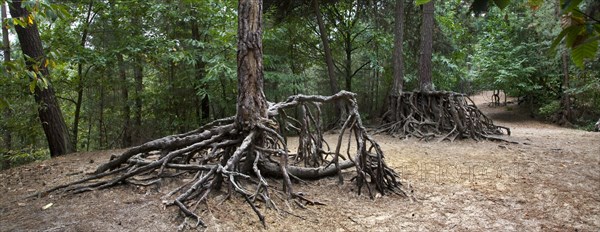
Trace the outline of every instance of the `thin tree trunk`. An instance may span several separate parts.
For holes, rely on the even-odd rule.
[[[348,91],[352,91],[352,76],[353,78],[352,69],[352,49],[351,32],[349,28],[346,34],[345,32],[344,40],[345,46],[346,63],[345,61],[345,78],[346,90]]]
[[[129,100],[129,94],[127,77],[125,64],[123,58],[122,54],[117,54],[118,72],[119,77],[121,81],[121,92],[122,106],[123,130],[122,147],[128,147],[132,145],[131,118],[130,113],[131,115],[131,110],[128,102]]]
[[[10,127],[8,124],[8,119],[12,118],[12,113],[10,107],[6,107],[3,112],[3,116],[5,121],[5,123],[2,128],[4,131],[3,135],[4,147],[7,151],[12,149],[12,136]],[[10,43],[8,33],[8,27],[0,26],[2,29],[2,37],[3,51],[4,61],[8,63],[11,59]],[[1,4],[0,8],[1,14],[0,22],[4,22],[7,17],[6,3],[0,3]],[[10,161],[7,156],[4,160],[2,167],[7,168],[10,166]],[[4,70],[7,75],[9,70]]]
[[[324,51],[327,68],[331,93],[331,94],[335,94],[340,91],[335,74],[335,68],[332,53],[329,44],[328,33],[325,27],[323,17],[321,13],[319,4],[319,0],[314,0],[313,5],[319,29],[320,36]]]
[[[207,93],[203,96],[197,96],[200,98],[201,122],[205,122],[209,119],[210,113],[210,103],[209,98]],[[194,82],[198,82],[205,77],[205,68],[206,64],[201,57],[198,57],[195,65],[195,69],[196,81]],[[192,39],[199,41],[201,40],[197,21],[193,19],[192,24]],[[207,86],[202,84],[201,88],[207,90]]]
[[[7,63],[11,61],[11,55],[10,42],[8,32],[8,27],[1,26],[2,30],[3,51],[4,61]],[[12,136],[10,128],[6,125],[4,129],[3,139],[4,143],[4,147],[8,150],[12,150]],[[7,17],[6,3],[1,3],[1,22],[5,22],[4,21]],[[6,120],[12,117],[12,113],[10,108],[7,106],[3,113],[5,121]],[[7,73],[8,73],[8,70],[3,70]]]
[[[421,27],[421,42],[420,46],[419,69],[419,78],[420,90],[425,92],[429,91],[433,91],[432,76],[432,49],[433,37],[434,15],[434,0],[431,1],[423,5],[423,19]]]
[[[87,135],[86,142],[85,146],[87,152],[88,150],[89,152],[90,148],[91,134],[93,122],[92,124],[92,115],[93,114],[89,113],[88,118],[88,122]]]
[[[169,112],[168,117],[167,123],[170,123],[167,125],[175,125],[175,121],[177,117],[176,108],[177,104],[175,99],[179,99],[175,95],[178,91],[176,90],[174,82],[176,73],[175,66],[175,62],[171,61],[170,63],[169,61],[169,71],[167,77],[166,84],[167,82],[167,89],[170,93],[174,93],[167,96],[167,111]]]
[[[404,70],[403,48],[404,34],[404,0],[396,0],[395,14],[394,37],[393,60],[393,74],[394,80],[390,95],[393,96],[400,96],[403,90],[404,78],[403,74]]]
[[[389,113],[384,120],[393,121],[397,121],[401,120],[399,110],[398,104],[400,104],[399,99],[402,95],[404,80],[403,72],[404,72],[403,46],[404,26],[404,0],[397,0],[395,8],[394,42],[393,55],[392,53],[393,65],[393,84],[389,94],[385,101],[387,104],[387,109],[384,110]]]
[[[334,64],[333,57],[329,43],[329,36],[326,28],[325,27],[323,17],[321,13],[320,8],[319,0],[313,0],[313,6],[317,21],[320,36],[323,47],[327,69],[331,94],[335,94],[340,91],[340,87],[339,87],[335,73],[335,68]],[[335,128],[338,124],[343,122],[343,120],[345,109],[343,105],[337,102],[334,111],[334,115],[335,121],[327,127],[330,128]]]
[[[83,88],[84,90],[83,81],[83,61],[78,62],[77,91],[77,99],[76,101],[74,118],[72,131],[73,141],[73,147],[74,151],[77,151],[79,122],[80,121],[81,107],[83,99]],[[85,48],[85,44],[87,40],[89,24],[91,23],[92,17],[92,13],[93,1],[90,1],[88,7],[86,19],[85,23],[83,27],[82,36],[80,42],[81,48]]]
[[[559,124],[565,125],[570,124],[570,120],[572,119],[571,105],[570,101],[570,97],[567,91],[569,87],[569,63],[568,54],[566,50],[566,46],[563,46],[564,48],[561,54],[562,67],[563,75],[563,79],[561,85],[562,94],[561,97],[561,106],[562,110],[561,117],[559,120]],[[560,0],[556,0],[555,14],[560,23],[561,15],[560,8],[561,2]]]
[[[264,82],[263,78],[262,45],[262,0],[240,0],[238,4],[238,46],[237,57],[238,91],[236,120],[243,130],[253,129],[261,119],[267,118],[267,102],[263,90],[263,86]]]
[[[562,90],[561,103],[563,111],[562,115],[561,124],[565,125],[570,123],[572,119],[572,114],[570,96],[567,90],[569,89],[569,68],[568,61],[569,63],[568,55],[566,51],[563,51],[561,55],[562,61],[563,76],[562,85]]]
[[[293,36],[297,33],[292,33],[293,28],[290,27],[292,26],[287,26],[286,30],[287,30],[289,36],[287,39],[289,47],[288,48],[288,64],[291,71],[293,75],[298,75],[302,72],[301,71],[294,59],[295,59],[296,55],[296,49],[294,45],[297,43],[295,36]],[[299,87],[301,80],[300,78],[294,78],[294,86],[292,94],[295,95],[299,94],[300,87]]]
[[[38,70],[42,77],[48,79],[48,86],[45,88],[36,87],[34,93],[34,98],[39,105],[38,112],[40,120],[48,142],[51,156],[54,157],[72,152],[73,149],[66,124],[55,96],[54,91],[50,83],[50,74],[45,61],[45,54],[42,45],[42,43],[36,22],[26,27],[16,26],[15,29],[17,33],[23,54],[32,58],[25,61],[29,70],[34,71]],[[27,10],[21,6],[22,1],[17,0],[13,0],[10,9],[11,14],[13,18],[33,19]]]
[[[142,97],[143,87],[143,66],[142,61],[139,57],[135,60],[134,69],[135,91],[135,100],[134,104],[135,108],[134,119],[134,137],[137,145],[143,140],[142,135],[142,107],[143,101]]]
[[[101,83],[100,88],[100,97],[98,123],[98,134],[99,148],[102,149],[104,148],[105,135],[104,124],[104,115],[105,98],[104,87]]]

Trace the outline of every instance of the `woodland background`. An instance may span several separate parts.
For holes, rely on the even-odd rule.
[[[37,1],[25,2],[35,9],[33,16],[39,28],[50,76],[42,77],[28,69],[14,30],[15,25],[27,23],[27,19],[14,20],[8,14],[3,17],[3,33],[6,37],[0,67],[0,132],[0,169],[51,156],[37,113],[39,105],[32,96],[36,87],[48,86],[51,81],[75,149],[79,151],[99,150],[131,146],[170,134],[186,132],[215,119],[234,115],[237,95],[236,65],[237,1],[222,0],[184,1],[52,1]],[[590,131],[600,114],[600,58],[597,54],[597,42],[591,59],[583,60],[573,57],[573,51],[560,45],[550,49],[562,30],[556,1],[533,5],[531,1],[513,1],[504,10],[494,7],[479,15],[472,13],[470,1],[437,1],[435,7],[432,66],[433,82],[436,90],[447,90],[472,94],[484,90],[500,90],[510,96],[518,97],[530,109],[530,116]],[[393,83],[392,59],[394,39],[394,21],[396,1],[340,0],[321,4],[318,9],[322,15],[335,66],[335,80],[339,88],[356,92],[362,119],[376,126],[385,108],[385,100]],[[278,102],[295,93],[332,95],[316,13],[311,5],[291,2],[293,7],[265,5],[263,42],[264,50],[265,93],[269,101]],[[418,88],[418,64],[422,10],[414,1],[404,1],[404,90],[411,91]],[[580,3],[582,11],[593,9],[594,1]],[[566,93],[571,103],[566,106],[560,102]],[[329,110],[326,116],[333,120],[335,111]],[[565,110],[569,112],[569,117],[563,117]]]

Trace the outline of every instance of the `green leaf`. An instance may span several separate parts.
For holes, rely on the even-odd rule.
[[[564,15],[565,12],[569,12],[571,11],[579,5],[582,1],[583,0],[561,0],[561,8]]]
[[[61,18],[62,19],[72,18],[72,16],[69,12],[64,5],[58,4],[51,4],[51,8],[57,16]]]
[[[510,0],[494,0],[495,5],[499,7],[499,8],[503,10],[503,9],[507,7],[510,2]]]
[[[594,58],[598,49],[598,40],[596,39],[594,40],[588,41],[577,46],[572,49],[572,59],[576,66],[577,66],[582,69],[583,69],[585,60]]]
[[[4,98],[0,98],[0,109],[3,109],[9,107],[9,105],[8,100],[7,102]]]
[[[32,80],[29,85],[29,89],[31,93],[34,93],[35,92],[35,88],[37,84],[37,80]]]
[[[431,1],[432,0],[416,0],[416,5],[419,6],[427,3]]]
[[[558,36],[554,39],[550,47],[550,51],[553,52],[554,52],[559,43],[562,41],[565,36],[573,34],[576,36],[578,34],[578,30],[577,26],[570,26],[572,27],[568,27],[562,30]]]
[[[26,70],[26,73],[30,79],[35,80],[37,80],[37,73],[29,70]]]
[[[580,25],[576,26],[572,26],[568,28],[572,28],[566,36],[566,43],[567,47],[574,47],[578,45],[577,41],[581,40],[581,30],[584,29],[583,26]]]

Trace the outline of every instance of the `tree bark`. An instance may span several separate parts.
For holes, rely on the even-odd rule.
[[[262,0],[240,0],[238,4],[238,43],[237,60],[238,90],[237,105],[236,122],[240,125],[242,130],[247,130],[252,129],[258,124],[261,119],[267,118],[267,102],[263,90],[263,86],[264,82],[263,78],[262,45]]]
[[[352,45],[351,32],[349,27],[347,33],[344,33],[345,53],[346,57],[345,64],[345,78],[346,90],[351,92],[352,90],[352,76],[353,78],[352,71]]]
[[[144,86],[143,85],[143,68],[142,59],[138,57],[135,60],[134,69],[135,91],[134,105],[135,109],[134,116],[134,133],[135,143],[138,144],[143,141],[142,134],[142,109],[143,103],[142,94]]]
[[[3,51],[4,61],[7,63],[11,61],[11,55],[10,42],[8,32],[8,28],[4,27],[5,26],[0,26],[2,29],[2,33]],[[9,126],[5,124],[4,129],[3,139],[4,143],[4,147],[8,150],[12,150],[12,135]],[[2,3],[0,7],[1,13],[1,20],[0,22],[4,22],[7,16],[6,4]],[[3,111],[4,119],[6,120],[12,117],[11,109],[8,107]],[[8,70],[3,70],[7,73],[8,73]]]
[[[331,94],[336,94],[340,89],[338,85],[337,80],[335,73],[335,68],[332,53],[329,44],[328,33],[325,27],[323,17],[321,13],[319,4],[319,0],[314,0],[313,5],[318,25],[320,36],[322,42],[328,74]]]
[[[207,94],[203,96],[198,96],[200,99],[200,108],[201,114],[200,116],[201,122],[205,122],[209,119],[210,115],[210,102]],[[195,69],[196,81],[194,82],[198,82],[205,77],[205,70],[206,62],[202,61],[202,57],[198,57],[195,65]],[[192,39],[197,41],[201,41],[197,20],[193,20],[191,25],[192,33]],[[199,86],[206,90],[208,86],[204,85]]]
[[[77,98],[75,107],[75,111],[72,131],[73,141],[73,150],[77,152],[79,121],[80,121],[81,107],[83,99],[83,88],[84,90],[83,81],[83,61],[78,62],[77,90]],[[81,38],[80,43],[81,48],[85,48],[85,44],[87,40],[89,24],[91,23],[92,17],[92,13],[93,1],[90,1],[88,7],[86,19],[83,29]]]
[[[326,63],[330,89],[332,95],[338,93],[340,90],[335,72],[335,67],[332,53],[331,49],[329,45],[329,36],[326,28],[324,22],[322,14],[321,15],[319,0],[313,0],[313,6],[315,13],[319,30],[319,32],[323,48]],[[345,109],[345,106],[337,102],[334,111],[334,115],[339,117],[328,127],[333,128],[343,121]]]
[[[568,92],[569,86],[569,67],[568,63],[569,61],[567,51],[563,51],[561,55],[562,61],[563,77],[561,89],[562,89],[561,103],[563,111],[561,121],[560,119],[560,124],[566,125],[570,124],[572,117],[571,105],[570,96]]]
[[[390,95],[393,96],[400,96],[403,90],[404,78],[403,74],[404,68],[403,50],[404,22],[404,0],[396,0],[395,15],[394,36],[393,61],[393,74],[394,80]]]
[[[566,50],[566,46],[563,46],[564,48],[561,54],[563,77],[561,85],[562,94],[561,97],[561,105],[562,111],[560,115],[561,117],[558,123],[562,125],[566,125],[570,124],[570,120],[572,119],[571,114],[572,116],[570,97],[567,91],[569,87],[569,63],[568,54]],[[560,23],[561,15],[560,7],[562,1],[558,0],[556,4],[555,10],[555,14]]]
[[[420,90],[426,92],[434,90],[432,82],[432,49],[433,37],[434,15],[434,0],[433,0],[423,5],[423,18],[421,28],[421,42],[420,46],[419,69],[419,82]]]
[[[383,120],[393,122],[401,120],[400,108],[399,105],[403,102],[400,98],[402,95],[404,80],[403,72],[404,70],[403,47],[404,25],[404,0],[397,0],[395,8],[394,42],[392,58],[393,68],[393,84],[388,96],[385,100],[384,104],[388,106],[383,115],[384,116]]]
[[[105,96],[105,91],[104,86],[102,83],[100,86],[100,96],[99,105],[98,126],[98,134],[99,148],[102,149],[104,148],[105,134],[106,134],[104,128],[104,116]],[[127,102],[124,103],[127,104]]]
[[[127,79],[125,63],[121,54],[116,55],[118,66],[118,74],[121,81],[121,87],[122,109],[123,115],[122,113],[123,123],[123,135],[121,147],[128,147],[132,145],[132,136],[131,119],[131,115],[130,117],[131,111],[130,106],[128,102],[129,98],[128,82]]]
[[[48,80],[48,86],[45,88],[40,88],[37,84],[34,93],[34,98],[39,105],[38,114],[45,134],[47,139],[51,156],[53,157],[69,153],[73,151],[73,149],[66,124],[55,96],[54,91],[50,83],[50,74],[45,61],[46,61],[41,39],[36,23],[34,22],[26,27],[17,26],[15,27],[23,54],[32,58],[26,60],[26,64],[29,70],[35,72],[37,68],[39,74]],[[10,10],[12,17],[26,20],[30,18],[30,13],[21,5],[22,1],[14,0],[10,6]]]

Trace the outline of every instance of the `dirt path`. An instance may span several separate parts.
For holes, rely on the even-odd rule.
[[[310,206],[306,209],[281,205],[282,211],[265,210],[269,231],[362,231],[366,230],[389,231],[440,230],[475,231],[596,231],[600,230],[600,134],[563,128],[534,121],[518,113],[518,109],[507,111],[505,107],[487,108],[485,94],[474,99],[497,124],[509,126],[514,134],[507,138],[520,144],[469,141],[424,143],[413,140],[401,140],[381,135],[375,136],[385,152],[388,164],[399,172],[411,199],[394,196],[385,196],[372,200],[364,196],[358,196],[349,182],[342,186],[336,185],[336,179],[325,179],[298,185],[296,190],[304,192],[308,197],[327,204],[323,206]],[[86,193],[74,196],[51,196],[39,199],[23,200],[22,197],[35,191],[79,178],[118,150],[76,154],[36,163],[0,172],[0,231],[175,231],[182,220],[174,207],[164,209],[159,198],[170,190],[167,185],[162,188],[122,186],[103,191]],[[220,199],[212,199],[207,204],[211,207],[200,214],[207,223],[209,231],[257,230],[263,229],[251,210],[241,199],[233,198],[218,205]],[[45,211],[41,208],[50,203],[54,204]]]

